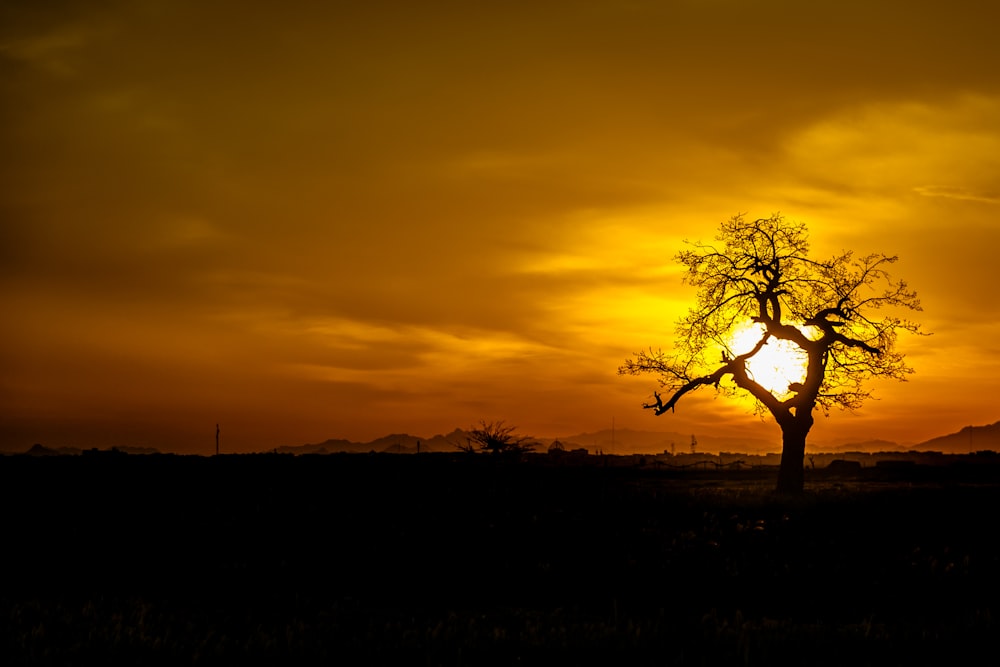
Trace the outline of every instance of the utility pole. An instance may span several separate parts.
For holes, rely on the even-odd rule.
[[[215,441],[215,453],[217,457],[219,454],[220,430],[219,424],[217,422],[216,426]]]

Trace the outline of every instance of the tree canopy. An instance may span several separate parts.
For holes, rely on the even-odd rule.
[[[487,452],[494,455],[515,458],[533,450],[534,446],[526,442],[527,438],[515,435],[516,427],[506,424],[503,420],[492,422],[481,420],[479,426],[470,429],[465,443],[457,446],[462,450],[470,453]]]
[[[776,215],[750,221],[740,214],[723,223],[713,243],[694,243],[675,257],[686,269],[685,282],[697,288],[696,304],[677,324],[675,344],[670,352],[652,348],[637,353],[619,368],[619,373],[633,375],[651,373],[657,376],[666,396],[654,391],[656,402],[643,405],[659,415],[672,410],[684,395],[708,385],[725,394],[750,393],[759,412],[771,414],[783,431],[783,443],[779,490],[794,492],[802,488],[805,437],[813,423],[813,412],[817,407],[827,413],[832,408],[857,409],[871,394],[870,381],[876,377],[903,380],[913,371],[895,345],[900,331],[919,333],[919,325],[900,314],[921,309],[918,297],[905,281],[893,279],[888,270],[898,257],[875,253],[859,256],[849,250],[824,260],[810,259],[807,225]],[[766,387],[753,371],[752,362],[769,344],[785,344],[797,351],[802,360],[802,378],[783,387]],[[748,326],[757,330],[746,349],[738,347],[734,334]]]

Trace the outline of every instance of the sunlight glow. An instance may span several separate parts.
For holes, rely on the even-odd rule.
[[[804,381],[807,361],[805,352],[789,341],[771,338],[759,352],[747,362],[748,375],[776,396],[780,397],[789,394],[788,387],[791,383]],[[743,354],[750,351],[762,337],[764,330],[762,325],[752,324],[735,330],[732,335],[730,347],[734,355]]]

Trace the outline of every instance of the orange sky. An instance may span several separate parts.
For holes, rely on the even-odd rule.
[[[720,222],[739,212],[762,217],[778,211],[809,226],[816,256],[847,249],[901,255],[894,271],[918,290],[925,308],[918,318],[934,336],[900,340],[917,373],[905,384],[881,383],[863,411],[818,420],[810,442],[877,439],[913,442],[999,419],[1000,304],[995,253],[1000,243],[1000,11],[981,2],[745,2],[734,0],[329,3],[167,0],[6,2],[0,8],[0,304],[5,314],[0,341],[0,450],[23,451],[37,441],[48,446],[154,446],[166,451],[210,453],[218,421],[228,451],[251,451],[336,437],[367,440],[398,431],[428,436],[501,418],[526,435],[557,436],[611,427],[775,437],[778,428],[707,391],[684,399],[675,414],[656,417],[640,408],[656,386],[652,378],[618,378],[617,366],[637,349],[670,344],[675,321],[692,300],[672,259],[685,240],[710,239]]]

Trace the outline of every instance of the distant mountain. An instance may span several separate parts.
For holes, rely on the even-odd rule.
[[[106,450],[98,450],[96,447],[90,450],[84,450],[78,447],[69,447],[49,448],[37,443],[24,453],[31,456],[74,456],[83,454],[86,451],[90,452],[103,451],[109,452],[114,451],[126,454],[135,455],[148,455],[161,453],[156,448],[127,446],[113,447]]]
[[[296,446],[284,446],[277,448],[277,453],[306,454],[349,453],[366,453],[370,452],[385,453],[450,452],[458,451],[458,445],[465,444],[468,435],[466,431],[457,429],[446,435],[436,435],[430,438],[423,438],[406,434],[392,434],[367,442],[357,442],[341,439],[332,439],[321,443]]]
[[[58,450],[52,449],[36,443],[28,451],[24,453],[29,456],[57,456],[61,454]]]
[[[562,437],[557,439],[568,449],[572,447],[584,447],[594,454],[599,450],[607,454],[658,454],[672,451],[677,454],[691,453],[692,435],[675,432],[656,432],[627,429],[605,430]],[[764,452],[776,450],[776,441],[751,438],[739,438],[705,435],[696,435],[696,452]]]
[[[158,449],[151,447],[124,446],[112,448],[121,452],[132,455],[151,455],[161,453]]]
[[[691,435],[672,432],[660,432],[619,429],[614,431],[606,430],[554,438],[527,438],[527,442],[534,445],[534,452],[545,452],[556,441],[566,450],[584,448],[592,454],[600,452],[608,454],[658,454],[673,451],[677,454],[690,453]],[[468,431],[457,429],[448,434],[424,438],[406,434],[393,434],[367,442],[356,442],[340,439],[331,439],[322,443],[279,447],[276,452],[296,454],[359,453],[414,453],[421,452],[454,452],[467,442]],[[770,440],[726,437],[705,435],[697,437],[696,452],[740,452],[761,453],[776,450],[776,441]]]
[[[403,453],[452,452],[457,451],[459,444],[465,444],[467,436],[466,432],[458,429],[446,435],[436,435],[430,438],[422,438],[406,434],[395,434],[383,437],[367,443],[368,451],[374,451],[384,453]]]
[[[620,429],[613,432],[609,429],[600,431],[555,438],[541,438],[527,437],[526,444],[534,444],[535,452],[545,452],[557,440],[567,450],[582,448],[593,454],[599,451],[609,454],[656,454],[670,451],[672,443],[677,454],[690,452],[691,435],[668,432],[657,432]],[[462,429],[456,429],[449,434],[423,438],[406,434],[393,434],[364,443],[332,438],[322,443],[279,447],[276,452],[293,454],[354,453],[417,453],[418,442],[420,452],[454,452],[467,442],[469,432]],[[731,451],[736,452],[774,451],[775,442],[768,440],[705,436],[698,436],[697,452]]]
[[[370,451],[364,448],[364,444],[341,439],[331,439],[322,443],[293,446],[281,446],[275,449],[277,453],[302,455],[303,454],[323,454],[347,452],[348,453],[360,453]]]
[[[913,446],[914,451],[936,451],[944,453],[968,453],[978,451],[1000,451],[1000,421],[992,424],[983,426],[968,426],[955,433],[937,437]]]
[[[911,448],[903,446],[896,442],[878,439],[862,441],[855,441],[839,444],[825,444],[812,447],[807,447],[807,449],[820,450],[825,453],[848,452],[886,452],[905,451]]]
[[[685,455],[691,451],[691,434],[620,429],[583,433],[556,438],[527,438],[528,443],[535,443],[535,452],[544,452],[557,440],[564,450],[583,448],[594,454],[600,451],[607,454],[657,454],[668,452]],[[407,434],[392,434],[365,443],[333,438],[322,443],[279,447],[276,451],[280,453],[304,454],[351,453],[414,453],[421,452],[454,452],[467,442],[468,431],[456,429],[449,434],[423,438]],[[956,433],[935,438],[913,446],[902,446],[895,442],[884,440],[871,440],[819,445],[811,449],[826,453],[860,452],[935,451],[945,453],[965,453],[984,450],[1000,451],[1000,422],[987,426],[967,427]],[[696,453],[712,453],[723,452],[761,454],[778,451],[780,443],[775,439],[745,438],[705,435],[697,435]]]

